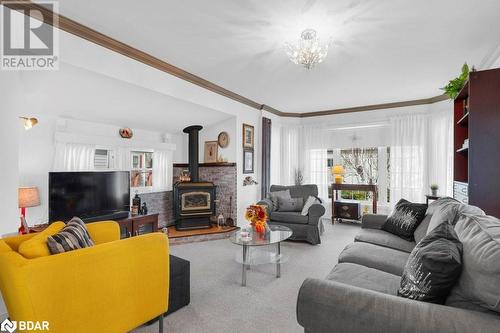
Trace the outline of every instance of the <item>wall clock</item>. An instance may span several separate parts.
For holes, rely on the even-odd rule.
[[[226,148],[229,144],[229,136],[227,132],[223,131],[218,136],[218,143],[221,148]]]

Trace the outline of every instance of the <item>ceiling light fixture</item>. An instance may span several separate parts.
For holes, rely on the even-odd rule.
[[[27,130],[28,130],[35,126],[38,122],[37,118],[19,117],[19,118],[23,120],[23,125],[26,131]]]
[[[295,43],[285,43],[287,55],[293,63],[304,66],[307,70],[313,68],[316,64],[320,63],[324,60],[328,53],[329,43],[322,43],[317,36],[316,30],[312,29],[307,29],[302,32],[299,40]]]

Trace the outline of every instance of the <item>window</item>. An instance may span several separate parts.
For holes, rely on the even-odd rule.
[[[97,149],[95,150],[94,159],[94,168],[97,170],[105,170],[114,168],[114,156],[113,151],[105,149]]]
[[[390,157],[390,147],[384,147],[378,148],[374,147],[367,148],[357,148],[337,150],[328,150],[328,167],[330,168],[335,165],[339,164],[344,167],[344,183],[357,184],[378,184],[379,201],[385,202],[389,202],[390,194],[388,190],[390,175],[389,165]],[[372,193],[359,191],[341,191],[340,195],[342,199],[362,201],[368,201],[372,200]],[[330,171],[328,173],[328,184],[335,182]],[[329,197],[331,198],[332,193],[330,184],[329,193]]]
[[[135,188],[142,187],[153,187],[153,176],[152,178],[153,170],[153,152],[143,152],[135,151],[131,153],[131,187]]]

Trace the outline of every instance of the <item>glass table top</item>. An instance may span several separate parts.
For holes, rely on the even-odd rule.
[[[287,239],[292,236],[292,231],[290,228],[278,225],[268,225],[270,230],[263,233],[258,233],[253,230],[253,228],[249,228],[236,231],[229,237],[230,241],[237,245],[256,246],[260,246],[273,244],[278,243]],[[249,231],[250,237],[246,238],[241,236],[241,231]]]

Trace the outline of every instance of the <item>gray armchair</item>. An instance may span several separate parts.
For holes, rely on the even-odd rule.
[[[275,211],[273,203],[269,198],[265,198],[257,204],[266,206],[269,216],[269,224],[273,225],[282,225],[291,228],[293,233],[291,240],[301,240],[306,241],[314,245],[321,243],[320,235],[323,231],[323,225],[320,218],[325,214],[325,209],[322,204],[315,204],[310,207],[306,216],[302,215],[301,212],[289,212]],[[317,197],[318,193],[318,189],[316,185],[282,186],[276,185],[272,185],[269,192],[273,192],[289,190],[292,198],[303,198],[304,204],[310,195]]]

